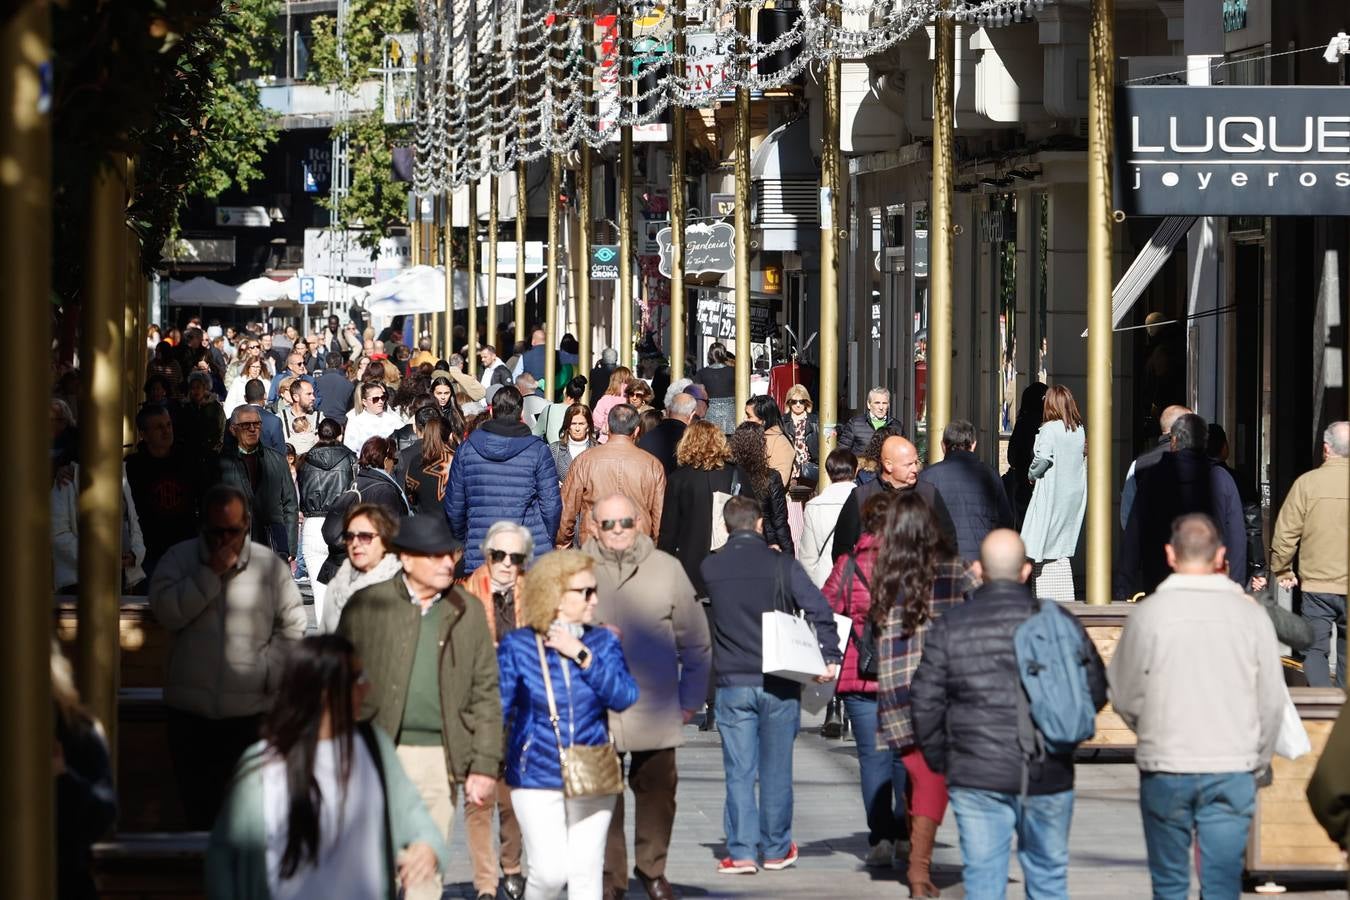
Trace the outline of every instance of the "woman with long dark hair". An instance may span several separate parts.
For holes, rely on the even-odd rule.
[[[448,425],[453,439],[462,440],[467,434],[465,417],[456,396],[454,381],[448,373],[443,372],[433,375],[431,382],[431,393]]]
[[[572,463],[580,454],[597,445],[591,410],[585,403],[576,402],[569,406],[562,418],[562,423],[555,440],[549,445],[560,484],[566,477]]]
[[[1003,478],[1005,491],[1013,508],[1015,527],[1020,530],[1033,492],[1033,485],[1028,473],[1034,458],[1034,446],[1037,434],[1042,422],[1044,399],[1049,387],[1042,382],[1033,382],[1024,389],[1021,396],[1014,425],[1007,449],[1008,469]]]
[[[915,741],[910,711],[910,683],[921,658],[925,631],[946,609],[961,602],[978,580],[949,544],[928,502],[915,492],[897,492],[888,511],[873,572],[870,620],[882,630],[878,647],[877,718],[881,739],[898,754],[910,781],[909,823],[911,844],[908,873],[911,897],[939,897],[930,875],[931,860],[936,832],[948,803],[945,778],[929,769]]]
[[[439,897],[449,851],[399,762],[391,739],[373,725],[356,723],[369,687],[351,642],[337,635],[321,635],[303,639],[290,653],[280,680],[279,693],[263,727],[263,739],[248,749],[241,761],[229,797],[212,833],[206,860],[206,889],[210,899],[331,897],[396,898],[401,888],[405,897]]]
[[[788,520],[788,506],[785,486],[778,472],[770,466],[767,455],[763,428],[754,422],[742,422],[734,431],[729,441],[731,459],[736,467],[734,492],[758,500],[763,512],[763,535],[768,544],[791,556],[795,555],[795,547]]]
[[[723,343],[715,342],[707,349],[707,366],[699,370],[692,380],[694,384],[702,385],[706,389],[708,408],[704,418],[718,426],[726,434],[731,434],[735,428],[735,371],[732,359]]]
[[[401,474],[402,483],[413,513],[441,511],[451,462],[460,440],[434,402],[418,409],[414,418],[417,440],[401,451],[396,469],[396,477]]]

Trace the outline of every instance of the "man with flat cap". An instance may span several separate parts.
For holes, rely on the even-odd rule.
[[[452,582],[463,548],[440,513],[403,518],[391,546],[401,561],[402,572],[389,580],[357,591],[345,606],[336,632],[353,641],[371,686],[361,718],[372,719],[394,739],[399,759],[448,842],[457,796],[462,789],[465,803],[480,806],[495,796],[495,783],[502,759],[502,722],[495,649],[482,604]]]

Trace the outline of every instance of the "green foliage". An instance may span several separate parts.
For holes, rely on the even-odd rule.
[[[360,115],[337,127],[345,129],[348,136],[351,180],[349,192],[338,211],[343,227],[362,229],[362,244],[374,248],[391,227],[405,222],[407,186],[393,181],[392,162],[394,145],[411,141],[411,128],[383,124],[382,97],[374,112]],[[351,91],[383,63],[383,42],[386,35],[412,30],[416,24],[416,11],[413,0],[352,0],[344,32],[348,60],[346,74],[339,57],[335,21],[329,17],[318,17],[313,24],[310,77],[315,82],[344,86]]]

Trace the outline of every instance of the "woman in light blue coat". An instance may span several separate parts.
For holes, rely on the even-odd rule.
[[[334,634],[305,638],[289,653],[277,700],[263,727],[263,739],[245,751],[226,802],[212,833],[206,858],[206,893],[211,900],[285,900],[305,897],[440,898],[448,854],[439,832],[397,759],[392,741],[375,726],[354,721],[369,688],[351,642]]]
[[[1034,562],[1034,589],[1039,597],[1071,602],[1076,598],[1070,561],[1076,550],[1086,507],[1086,435],[1076,402],[1067,387],[1055,385],[1046,392],[1043,409],[1043,420],[1034,444],[1034,456],[1028,475],[1035,485],[1021,532],[1028,558]]]

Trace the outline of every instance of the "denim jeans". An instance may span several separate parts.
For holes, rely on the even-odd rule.
[[[1312,627],[1314,635],[1313,643],[1304,653],[1304,670],[1310,686],[1319,687],[1335,686],[1344,688],[1345,682],[1346,662],[1345,658],[1346,596],[1336,594],[1304,592],[1302,596],[1302,616]],[[1333,683],[1328,659],[1333,633],[1336,638],[1336,671]]]
[[[729,857],[737,860],[775,859],[786,857],[790,846],[793,809],[793,745],[800,725],[800,699],[795,686],[778,688],[742,687],[718,687],[716,698],[716,717],[722,745],[726,790],[724,820]]]
[[[1198,841],[1201,894],[1213,900],[1239,897],[1249,827],[1254,813],[1256,789],[1254,776],[1250,773],[1184,774],[1141,772],[1139,796],[1154,900],[1184,900],[1189,892],[1191,860],[1191,835],[1194,830]]]
[[[1074,794],[1072,790],[1054,794],[1027,796],[967,788],[949,787],[949,797],[958,827],[963,866],[963,883],[968,900],[992,900],[1005,897],[1012,839],[1016,832],[1018,843],[1018,857],[1025,879],[1025,892],[1028,900],[1067,900],[1068,837],[1073,811]]]
[[[894,841],[901,839],[904,833],[906,772],[899,753],[889,748],[877,749],[878,714],[876,697],[872,694],[851,692],[840,695],[852,729],[859,763],[862,797],[869,833],[868,846],[876,846],[881,840]]]

